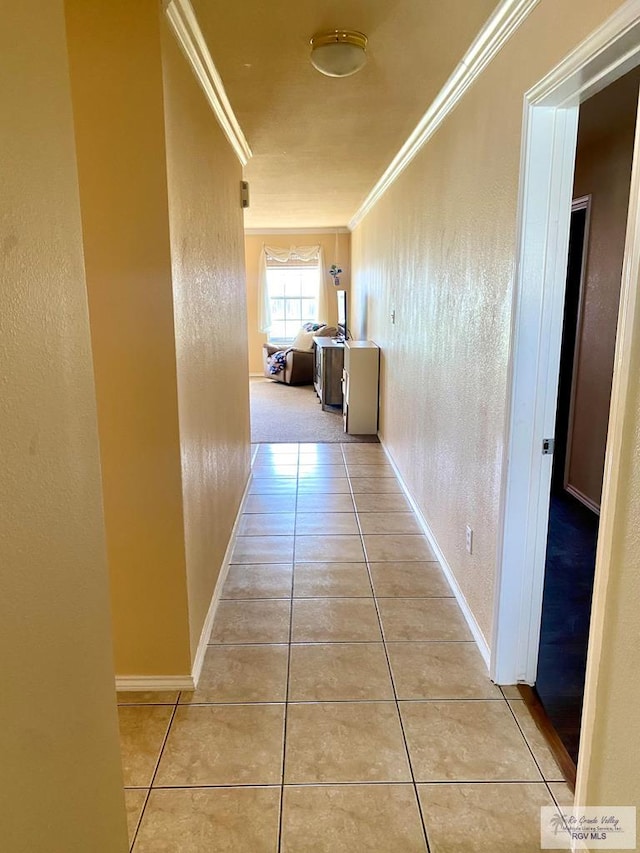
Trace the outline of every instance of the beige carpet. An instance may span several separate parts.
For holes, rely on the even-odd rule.
[[[343,423],[341,409],[323,412],[313,386],[289,386],[264,378],[250,378],[251,419],[251,439],[253,443],[310,442],[327,442],[331,443],[348,442],[378,442],[377,436],[373,435],[356,436],[346,434],[343,430]]]

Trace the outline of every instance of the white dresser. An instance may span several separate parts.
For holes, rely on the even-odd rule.
[[[377,434],[378,424],[379,347],[371,341],[349,341],[344,344],[343,402],[344,431],[350,434]]]

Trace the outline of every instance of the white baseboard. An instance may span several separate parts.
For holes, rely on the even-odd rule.
[[[115,681],[117,691],[122,692],[141,691],[145,692],[150,691],[161,691],[194,690],[194,682],[192,676],[186,675],[179,676],[173,675],[165,676],[116,676]]]
[[[264,376],[264,372],[260,372],[262,373],[249,373],[249,377],[252,378],[265,378]]]
[[[197,686],[201,673],[208,642],[221,594],[229,569],[230,559],[236,532],[249,489],[251,478],[251,474],[248,479],[233,527],[207,614],[202,630],[192,667],[192,675],[142,676],[115,676],[116,690],[122,692],[143,691],[194,690]]]
[[[485,663],[488,669],[490,665],[490,649],[452,570],[448,563],[444,554],[439,546],[434,534],[409,490],[398,468],[379,433],[378,438],[407,498],[440,565],[456,600],[461,610]]]
[[[210,635],[220,599],[222,590],[227,577],[237,529],[250,486],[251,480],[251,472],[250,472],[229,539],[221,567],[201,634],[192,667],[192,682],[196,688],[200,677]]]
[[[595,502],[580,490],[569,484],[565,484],[565,490],[575,498],[585,505],[589,509],[599,516],[601,510],[600,505]]]

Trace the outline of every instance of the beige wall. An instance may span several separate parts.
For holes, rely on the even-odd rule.
[[[352,235],[353,288],[352,305],[357,336],[373,338],[381,347],[381,434],[435,535],[487,640],[491,643],[496,560],[499,538],[498,522],[505,430],[523,94],[620,5],[614,0],[541,0],[525,23],[491,63],[444,124]],[[637,765],[640,724],[632,711],[640,700],[640,687],[628,675],[640,666],[636,602],[638,594],[638,448],[640,416],[634,408],[629,429],[629,456],[616,541],[615,580],[611,583],[605,607],[605,662],[610,668],[589,685],[587,706],[598,693],[599,707],[583,753],[592,754],[590,794],[602,803],[638,803],[640,799]],[[468,522],[474,529],[474,555],[465,553],[465,526]],[[389,324],[390,309],[397,309],[396,326]]]
[[[587,677],[577,794],[582,802],[635,805],[640,810],[640,723],[637,709],[640,705],[640,681],[635,675],[640,668],[640,638],[638,608],[640,592],[640,389],[637,378],[640,374],[640,316],[636,316],[633,331],[635,341],[630,368],[630,398],[626,409],[623,437],[619,458],[621,477],[618,489],[611,496],[615,518],[612,531],[611,566],[607,576],[598,576],[594,592],[590,656]]]
[[[0,324],[2,390],[0,400],[0,567],[0,644],[2,651],[2,686],[0,847],[12,853],[124,853],[127,843],[117,732],[96,416],[82,253],[82,240],[62,2],[4,4],[0,41],[0,113],[5,117],[0,174],[1,261]]]
[[[249,349],[249,372],[262,374],[263,369],[262,354],[262,345],[267,339],[265,335],[258,331],[258,274],[259,254],[264,244],[285,248],[297,245],[314,245],[319,244],[323,247],[326,270],[335,262],[344,270],[340,282],[340,289],[350,290],[350,244],[351,234],[338,234],[338,247],[336,260],[336,234],[319,233],[315,234],[290,234],[246,235],[245,243],[248,339]],[[329,300],[330,315],[326,320],[333,325],[337,322],[337,304],[334,299]]]
[[[505,432],[505,422],[523,94],[618,4],[614,2],[566,0],[561,6],[542,0],[513,38],[505,46],[432,139],[352,235],[353,286],[351,311],[358,336],[371,338],[381,346],[381,433],[439,542],[487,640],[491,642],[499,505]],[[465,551],[465,524],[474,528],[474,555]],[[396,324],[392,326],[388,315],[396,308]]]
[[[190,672],[190,659],[176,374],[176,365],[164,130],[159,8],[156,0],[67,0],[66,4],[92,337],[96,382],[117,671],[119,675],[184,674]]]
[[[612,420],[609,441],[610,461],[618,463],[619,479],[614,488],[610,488],[601,518],[601,535],[598,545],[598,568],[592,608],[592,619],[577,791],[579,801],[594,803],[628,803],[640,808],[640,779],[638,773],[640,758],[640,734],[636,710],[640,704],[640,683],[633,675],[640,667],[640,636],[637,603],[640,598],[640,397],[637,378],[640,374],[640,312],[636,309],[634,318],[628,308],[626,314],[627,335],[619,331],[621,348],[629,346],[628,398],[622,416]],[[621,92],[622,100],[609,125],[628,124],[633,99],[637,97],[637,82],[640,72],[636,71],[626,92]],[[624,192],[618,177],[615,195],[628,197],[628,185]],[[610,209],[621,218],[622,199]],[[632,277],[629,290],[637,293],[639,282]],[[628,135],[625,154],[620,153],[620,160],[628,162]],[[622,370],[617,380],[624,385],[625,376]],[[620,231],[610,238],[621,242]],[[636,127],[636,152],[638,148],[638,131]]]
[[[619,303],[619,299],[628,205],[635,122],[640,75],[634,71],[589,100],[581,107],[574,189],[574,197],[592,194],[583,300],[581,332],[577,348],[573,416],[567,474],[569,484],[596,505],[600,505]]]
[[[155,1],[143,0],[133,6],[123,0],[67,0],[67,11],[87,274],[97,391],[117,670],[119,675],[189,675],[248,473],[249,453],[246,322],[244,287],[242,212],[239,203],[240,167]]]
[[[191,643],[191,651],[194,655],[249,472],[249,436],[247,343],[242,210],[240,206],[241,168],[174,37],[165,25],[163,36],[163,56],[169,199],[183,489]]]

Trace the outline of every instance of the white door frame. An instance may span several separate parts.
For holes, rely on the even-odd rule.
[[[578,372],[581,349],[581,341],[584,324],[585,296],[585,290],[587,278],[591,209],[592,196],[590,194],[573,199],[571,210],[572,214],[579,210],[585,210],[585,217],[577,310],[576,312],[575,339],[572,356],[572,373],[569,394],[569,409],[567,422],[565,460],[563,475],[563,488],[577,500],[581,502],[599,516],[600,512],[600,503],[594,501],[570,482],[570,477],[572,454]]]
[[[640,63],[640,0],[628,0],[607,21],[525,96],[519,202],[519,242],[516,268],[510,369],[511,396],[509,405],[501,513],[501,529],[490,676],[499,684],[534,683],[537,669],[546,548],[552,455],[542,455],[543,440],[554,436],[573,180],[580,104]],[[628,370],[627,359],[632,324],[625,322],[625,311],[633,309],[637,281],[630,273],[640,254],[639,212],[630,208],[621,297],[621,305],[602,505],[603,509],[596,572],[607,571],[600,557],[609,550],[601,548],[607,503],[617,478],[617,459],[610,448],[626,405],[626,386],[619,385]],[[639,180],[635,159],[631,198]]]

